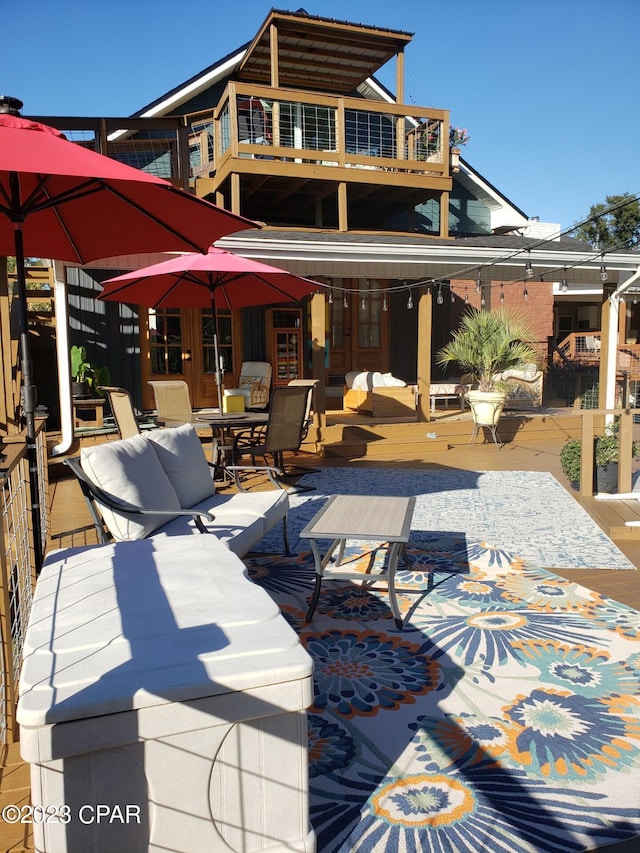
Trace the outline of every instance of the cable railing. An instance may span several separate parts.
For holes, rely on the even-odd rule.
[[[2,450],[6,458],[0,471],[0,584],[2,593],[0,597],[0,743],[5,744],[18,740],[16,709],[18,698],[18,685],[26,631],[35,588],[36,570],[33,542],[30,477],[27,447],[23,436],[11,436]],[[36,454],[39,489],[38,501],[43,554],[49,530],[48,495],[48,477],[46,459],[46,435],[43,421],[38,424],[36,435]]]
[[[410,173],[417,175],[445,175],[449,167],[449,111],[308,92],[297,92],[230,82],[216,109],[188,115],[190,164],[194,176],[217,173],[230,158],[246,158],[337,167],[363,168]]]

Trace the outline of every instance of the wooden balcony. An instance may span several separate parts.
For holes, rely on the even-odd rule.
[[[377,198],[392,212],[435,198],[440,200],[451,189],[448,111],[337,96],[251,84],[229,82],[216,109],[188,116],[191,170],[196,177],[196,192],[201,196],[215,194],[216,202],[250,217],[274,219],[274,211],[312,204],[312,226],[333,226],[322,203],[334,193],[336,197],[340,231],[346,229],[347,204],[366,196],[368,205]],[[446,217],[441,215],[440,234],[447,228]],[[304,194],[296,194],[305,185]]]

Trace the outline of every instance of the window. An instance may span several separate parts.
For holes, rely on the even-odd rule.
[[[180,309],[148,309],[151,370],[152,374],[180,374],[184,371],[182,365],[183,351],[183,342],[181,316]]]
[[[227,310],[216,311],[218,338],[218,353],[220,361],[220,369],[226,372],[233,372],[233,342],[231,313]],[[203,371],[207,373],[215,373],[215,352],[212,317],[210,311],[203,311],[201,315],[202,343]]]

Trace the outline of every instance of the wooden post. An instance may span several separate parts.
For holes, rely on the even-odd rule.
[[[326,301],[323,293],[314,293],[311,298],[311,327],[312,349],[312,378],[319,380],[314,392],[315,396],[314,409],[317,428],[324,428],[326,424],[325,368],[326,352]]]
[[[418,407],[417,406],[418,421],[427,422],[431,421],[430,404],[431,362],[432,318],[432,297],[431,288],[429,287],[420,294],[418,302],[417,365]]]
[[[348,215],[347,192],[347,186],[346,182],[340,182],[338,185],[338,225],[340,233],[348,231]]]
[[[278,43],[278,29],[276,23],[271,23],[270,26],[269,36],[270,42],[270,66],[271,88],[279,88],[279,66]]]

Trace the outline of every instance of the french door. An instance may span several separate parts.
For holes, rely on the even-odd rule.
[[[204,310],[175,308],[171,309],[146,309],[145,323],[145,309],[141,309],[142,400],[145,408],[154,409],[153,393],[147,382],[175,379],[184,380],[188,386],[193,407],[212,407],[218,404],[215,376],[215,353],[211,312]],[[219,311],[217,315],[218,337],[218,352],[225,383],[233,387],[240,369],[240,331],[239,320],[228,311]]]
[[[330,314],[330,376],[334,378],[342,376],[352,370],[386,372],[389,362],[388,339],[389,331],[387,301],[384,290],[388,285],[387,280],[357,279],[343,279],[336,282]]]

